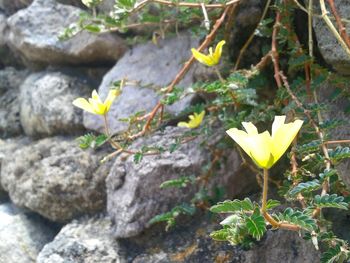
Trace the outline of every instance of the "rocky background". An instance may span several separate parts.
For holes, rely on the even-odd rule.
[[[69,40],[62,42],[56,36],[71,23],[76,21],[83,7],[79,0],[0,0],[0,236],[0,263],[24,263],[28,262],[53,263],[98,262],[102,263],[123,262],[143,263],[150,262],[235,262],[239,263],[272,262],[318,262],[319,255],[312,245],[303,241],[297,234],[284,231],[270,232],[249,251],[210,240],[209,233],[218,225],[205,215],[197,215],[193,218],[186,218],[176,227],[165,233],[163,225],[149,226],[148,222],[153,216],[166,211],[182,201],[189,201],[196,189],[172,190],[159,190],[160,183],[176,177],[180,173],[198,174],[203,166],[210,161],[209,153],[199,146],[197,140],[191,141],[172,154],[164,154],[145,158],[137,165],[132,159],[122,156],[101,164],[100,160],[113,150],[107,147],[100,150],[80,150],[74,138],[89,131],[101,131],[103,124],[99,118],[74,107],[71,102],[78,97],[89,97],[94,88],[104,97],[112,83],[125,77],[137,81],[143,85],[126,87],[111,109],[109,116],[112,132],[119,132],[126,128],[125,123],[118,120],[138,111],[149,110],[158,102],[159,96],[157,91],[143,86],[150,84],[162,87],[170,82],[189,56],[190,48],[198,45],[199,41],[183,30],[179,36],[160,40],[158,47],[151,42],[130,46],[124,37],[115,33],[96,35],[84,32]],[[217,183],[230,186],[228,192],[230,198],[252,195],[259,192],[254,176],[242,168],[238,154],[232,150],[228,155],[227,163],[221,168]],[[328,66],[350,77],[350,60],[331,36],[321,21],[315,21],[315,31],[320,50]],[[258,22],[263,6],[260,0],[244,0],[241,4],[233,33],[233,45],[229,48],[231,56],[237,54],[244,39]],[[168,125],[165,130],[135,141],[132,148],[147,143],[171,144],[182,130]],[[180,84],[185,87],[206,76],[205,70],[196,64]],[[165,110],[175,115],[199,99],[193,95]],[[337,1],[342,17],[349,19],[350,6],[347,0]],[[248,63],[259,57],[259,47],[253,44],[248,53]],[[106,0],[101,6],[101,11],[110,12],[114,0]],[[346,106],[340,100],[329,114],[339,114],[339,109]],[[341,129],[338,134],[343,138],[350,135],[349,129]],[[217,134],[222,135],[223,131],[218,129]],[[345,173],[350,168],[345,166]]]

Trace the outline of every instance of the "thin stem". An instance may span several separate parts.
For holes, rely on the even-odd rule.
[[[262,213],[266,212],[267,209],[266,208],[267,199],[268,187],[268,169],[263,169],[263,190],[262,203],[262,207],[261,209]]]
[[[112,140],[109,129],[108,121],[107,116],[107,114],[105,114],[103,115],[104,121],[104,126],[106,135],[108,138],[108,142],[113,146],[119,150],[123,150],[123,147],[118,143]]]
[[[225,81],[224,78],[222,76],[217,66],[214,66],[215,73],[216,73],[218,77],[222,84],[223,83],[224,85]]]

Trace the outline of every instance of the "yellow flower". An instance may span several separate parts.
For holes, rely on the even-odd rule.
[[[272,125],[272,137],[268,131],[259,134],[257,129],[251,122],[243,122],[242,124],[246,131],[240,130],[236,128],[229,129],[227,133],[252,159],[260,168],[269,169],[278,161],[285,152],[299,131],[303,123],[301,120],[296,120],[292,123],[284,124],[286,116],[275,116],[275,119]]]
[[[193,48],[191,50],[193,55],[199,62],[208,66],[214,66],[218,64],[220,60],[223,46],[225,43],[224,39],[217,44],[214,54],[211,46],[209,49],[209,55],[205,55]]]
[[[98,94],[95,89],[92,93],[92,97],[87,100],[83,98],[78,98],[73,101],[73,105],[91,113],[95,114],[102,115],[106,114],[109,110],[115,98],[120,94],[120,90],[115,89],[111,90],[110,90],[104,102],[102,102]]]
[[[189,115],[189,119],[191,119],[187,122],[180,122],[178,123],[178,127],[185,127],[193,129],[199,127],[202,122],[205,115],[205,111],[202,111],[202,112],[198,114],[199,113],[194,113],[193,115]]]

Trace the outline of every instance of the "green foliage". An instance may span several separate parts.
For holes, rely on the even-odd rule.
[[[259,209],[255,209],[254,213],[249,217],[248,216],[246,220],[246,224],[248,231],[248,233],[254,237],[255,239],[260,240],[263,235],[266,231],[265,219],[264,218],[260,213]]]
[[[227,200],[223,202],[218,203],[218,204],[211,207],[210,210],[211,212],[216,213],[230,213],[240,211],[250,211],[254,210],[254,205],[249,198],[245,198],[244,200],[236,200],[238,199],[231,201],[232,200]]]
[[[339,146],[335,148],[337,149],[330,149],[329,152],[329,156],[332,162],[333,163],[337,163],[344,159],[349,158],[350,158],[350,148],[348,147],[343,147]]]
[[[320,188],[321,186],[319,180],[315,179],[315,180],[307,182],[300,183],[290,190],[288,194],[291,196],[295,196],[300,193],[305,192],[309,192],[314,191]]]
[[[166,230],[170,229],[171,227],[175,225],[176,221],[176,218],[181,215],[193,215],[197,209],[193,206],[185,203],[182,204],[175,207],[170,211],[162,214],[157,215],[150,220],[148,224],[153,224],[161,222],[166,222]]]
[[[340,245],[336,245],[335,247],[332,247],[322,254],[321,261],[321,263],[341,263],[346,262],[349,256],[349,252],[343,249],[342,248]]]
[[[266,205],[266,209],[269,210],[281,205],[281,202],[277,200],[269,199],[271,200],[268,200]]]
[[[298,226],[307,231],[312,231],[316,229],[317,228],[315,219],[311,218],[310,216],[305,213],[301,211],[295,210],[289,207],[282,213],[277,213],[279,214],[275,215],[276,220],[293,224]]]
[[[108,139],[108,137],[107,136],[103,134],[96,136],[91,133],[88,133],[87,135],[81,136],[76,139],[81,149],[93,148],[97,148],[103,145]]]
[[[347,210],[349,205],[345,202],[344,201],[344,197],[340,196],[336,195],[338,194],[333,194],[331,195],[327,194],[323,196],[317,195],[314,198],[314,203],[316,207],[321,208],[337,208]]]

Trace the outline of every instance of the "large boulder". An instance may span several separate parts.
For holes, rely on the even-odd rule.
[[[36,262],[36,258],[43,246],[52,240],[55,234],[52,228],[45,222],[37,216],[26,214],[9,203],[0,205],[0,255],[1,253],[0,263],[15,263],[19,262],[32,263]]]
[[[157,103],[161,97],[159,94],[160,89],[166,87],[173,80],[185,61],[191,56],[190,49],[198,45],[198,39],[194,39],[188,33],[181,33],[181,37],[174,37],[159,41],[159,45],[156,45],[151,42],[137,45],[124,55],[110,71],[105,76],[99,88],[99,92],[103,97],[107,95],[108,91],[115,81],[121,80],[125,78],[129,81],[130,85],[125,86],[121,95],[114,103],[111,108],[108,117],[112,133],[120,132],[129,127],[127,123],[119,121],[119,119],[126,118],[140,111],[150,111]],[[99,131],[103,131],[103,121],[97,116],[85,112],[84,117],[84,124],[86,128]],[[170,113],[175,114],[180,112],[189,105],[194,96],[190,96],[165,109]],[[184,79],[180,82],[178,86],[186,87],[192,84],[194,80],[194,70],[192,69],[186,75]]]
[[[56,72],[40,72],[31,74],[20,87],[20,118],[23,129],[26,134],[33,137],[50,136],[60,134],[76,134],[80,133],[84,130],[83,123],[83,114],[81,110],[72,105],[72,101],[77,98],[90,96],[91,92],[86,80]]]
[[[31,143],[16,150],[4,157],[1,163],[1,183],[4,189],[8,192],[11,199],[16,205],[30,209],[53,221],[61,222],[65,222],[83,214],[92,214],[104,210],[106,193],[105,190],[105,179],[108,173],[110,167],[109,163],[101,164],[100,161],[107,152],[103,151],[81,150],[73,139],[61,137],[54,137],[45,139]]]
[[[19,135],[23,132],[20,121],[20,115],[19,88],[22,83],[28,74],[28,71],[19,71],[12,68],[5,68],[4,70],[0,70],[0,137],[3,138]]]
[[[314,31],[316,35],[317,43],[319,49],[324,59],[337,71],[342,74],[346,75],[350,75],[350,56],[344,50],[339,42],[334,35],[330,30],[323,19],[319,17],[314,16],[314,21],[313,25]],[[347,0],[338,0],[333,2],[334,3],[341,18],[346,19],[350,19],[350,2]],[[317,1],[315,5],[316,12],[321,13],[318,2]],[[344,23],[347,32],[350,32],[350,23]],[[332,15],[331,13],[327,14],[331,17]]]
[[[105,263],[121,263],[126,262],[118,253],[118,244],[110,233],[111,227],[111,222],[106,218],[95,218],[91,219],[84,219],[77,221],[76,220],[62,228],[60,232],[53,241],[45,246],[40,253],[37,259],[37,263],[54,263],[77,262],[96,263],[94,262]]]
[[[77,21],[82,10],[72,6],[59,4],[54,0],[35,0],[28,8],[20,10],[8,19],[8,27],[7,43],[12,49],[21,54],[28,64],[41,65],[55,64],[62,65],[96,64],[101,63],[113,63],[123,54],[126,49],[125,42],[118,36],[114,34],[92,34],[85,31],[66,41],[61,41],[58,37],[61,32],[72,23]]]
[[[117,158],[109,174],[106,182],[107,186],[107,210],[115,225],[115,236],[121,238],[134,236],[140,233],[149,226],[149,220],[158,214],[168,211],[175,206],[191,200],[199,189],[202,183],[190,184],[184,188],[175,188],[159,189],[160,184],[165,181],[178,178],[182,176],[195,176],[198,178],[204,174],[203,168],[211,162],[210,151],[200,146],[202,138],[197,138],[180,146],[177,150],[171,153],[168,150],[183,133],[182,129],[175,127],[167,127],[164,132],[157,132],[147,138],[142,138],[134,142],[130,149],[140,150],[143,146],[160,146],[167,150],[165,152],[157,155],[147,156],[139,163],[135,164],[132,156],[130,157],[121,156]],[[237,173],[241,163],[238,154],[233,150],[225,152],[226,161],[223,161],[219,170],[214,171],[215,176],[209,180],[208,189],[212,189],[216,186],[227,186],[227,194],[230,196],[236,196],[251,191],[256,185],[254,176],[247,176],[245,172]],[[224,132],[219,132],[219,136],[223,136]],[[213,139],[212,145],[217,141]]]

